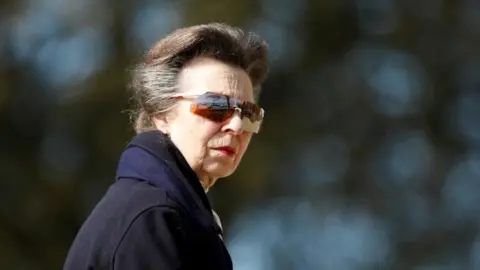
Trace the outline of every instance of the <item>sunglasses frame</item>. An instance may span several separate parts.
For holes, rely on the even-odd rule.
[[[227,101],[227,105],[235,110],[239,112],[241,118],[244,125],[244,130],[254,133],[258,133],[260,129],[261,125],[263,121],[265,112],[263,108],[260,107],[256,104],[252,102],[244,101],[237,99],[225,94],[216,93],[214,92],[208,91],[203,93],[179,93],[172,96],[172,98],[179,99],[195,99],[205,95],[208,95],[225,97]],[[243,115],[243,110],[245,106],[254,106],[258,109],[258,113],[257,120],[253,121],[247,117]],[[196,113],[193,111],[197,108],[193,107],[199,104],[192,104],[190,108],[191,108],[192,113]]]

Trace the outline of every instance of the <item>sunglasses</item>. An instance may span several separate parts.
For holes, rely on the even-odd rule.
[[[234,115],[234,113],[238,111],[243,123],[243,130],[249,132],[258,133],[264,117],[264,110],[257,105],[251,102],[238,100],[226,95],[211,92],[207,92],[203,94],[178,94],[173,97],[177,99],[192,99],[192,103],[190,106],[190,111],[195,114],[203,117],[215,122],[220,123],[225,121]]]

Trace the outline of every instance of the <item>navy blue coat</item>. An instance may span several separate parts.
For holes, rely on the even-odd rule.
[[[211,205],[196,175],[174,144],[163,134],[157,131],[152,131],[139,134],[128,144],[119,161],[116,180],[93,210],[78,232],[68,253],[63,270],[120,270],[179,269],[232,269],[232,260],[221,238],[222,230],[213,217]]]

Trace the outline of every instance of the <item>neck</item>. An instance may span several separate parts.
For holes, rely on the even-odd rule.
[[[207,192],[208,192],[210,188],[214,185],[217,179],[213,177],[207,175],[203,175],[197,174],[198,177],[202,186],[206,193]]]

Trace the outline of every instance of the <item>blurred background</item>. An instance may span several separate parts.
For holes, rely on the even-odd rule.
[[[259,101],[267,112],[262,132],[255,137],[239,169],[233,176],[218,183],[209,195],[224,224],[227,243],[237,270],[288,270],[292,269],[359,270],[436,270],[480,270],[480,2],[473,0],[243,0],[7,0],[0,4],[0,269],[27,270],[60,269],[72,240],[84,220],[112,182],[120,153],[133,135],[128,116],[128,69],[141,54],[163,36],[177,27],[213,21],[227,22],[259,33],[270,43],[272,68]]]

